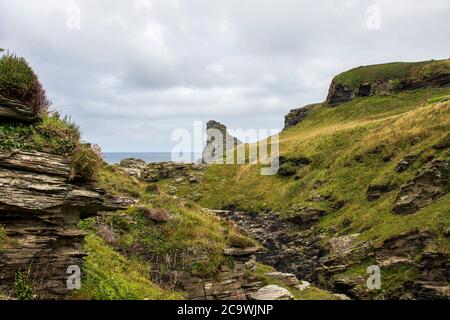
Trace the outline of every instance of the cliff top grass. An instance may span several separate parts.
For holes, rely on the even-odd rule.
[[[408,78],[421,79],[433,74],[441,73],[445,72],[450,73],[450,59],[446,60],[434,60],[419,62],[397,62],[358,67],[342,73],[336,76],[334,81],[337,83],[354,86],[370,81],[381,80],[403,80]]]

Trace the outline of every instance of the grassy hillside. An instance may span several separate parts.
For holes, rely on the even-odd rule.
[[[282,215],[295,214],[295,209],[301,206],[310,206],[324,209],[329,213],[319,222],[325,229],[338,226],[337,235],[361,232],[360,240],[369,239],[380,241],[409,230],[418,229],[442,233],[444,228],[450,225],[450,198],[448,194],[416,214],[408,216],[393,215],[392,206],[398,190],[394,190],[375,201],[367,200],[367,189],[372,184],[389,184],[398,186],[412,178],[431,156],[437,159],[449,159],[448,149],[434,149],[435,144],[450,140],[450,102],[437,102],[450,95],[450,88],[431,88],[383,96],[360,98],[333,108],[325,104],[318,107],[301,123],[281,134],[280,151],[282,156],[291,159],[306,157],[311,160],[311,164],[299,167],[293,177],[269,176],[260,176],[258,167],[253,165],[235,166],[214,165],[210,167],[199,189],[202,194],[200,202],[204,207],[225,208],[235,207],[250,212],[275,211]],[[405,172],[397,173],[395,169],[399,161],[407,155],[418,155],[418,160]],[[338,210],[332,208],[337,201],[345,205]],[[448,240],[445,246],[439,246],[441,250],[448,251]]]
[[[336,83],[355,86],[368,81],[385,80],[390,80],[399,81],[407,79],[423,79],[440,73],[447,72],[448,74],[450,67],[450,60],[434,60],[419,62],[414,62],[410,63],[406,62],[398,62],[358,67],[342,73],[340,74],[334,79]]]

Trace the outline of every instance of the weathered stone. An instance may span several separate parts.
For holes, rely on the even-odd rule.
[[[235,257],[244,256],[250,256],[254,254],[262,251],[262,248],[260,247],[249,247],[247,248],[225,248],[224,250],[224,254],[230,256],[237,256]]]
[[[290,286],[291,286],[295,285],[299,283],[299,281],[295,275],[291,273],[273,272],[269,272],[271,273],[266,273],[265,275],[271,278],[280,282],[285,285]]]
[[[7,168],[12,168],[25,171],[39,173],[44,173],[50,175],[55,175],[64,177],[68,179],[71,171],[70,160],[66,157],[34,151],[18,151],[12,151],[8,153],[0,153],[0,167]]]
[[[129,175],[137,178],[141,178],[141,175],[143,170],[146,166],[147,165],[145,161],[140,159],[130,158],[126,159],[124,159],[120,161],[119,167]]]
[[[242,142],[236,138],[228,134],[228,131],[226,126],[216,121],[212,120],[207,123],[207,143],[202,155],[203,163],[210,163],[216,159],[222,159],[226,152],[242,144]]]
[[[25,104],[18,100],[5,97],[5,96],[0,95],[0,120],[5,120],[27,122],[31,122],[36,120],[39,118],[33,108]]]
[[[396,188],[396,185],[389,184],[385,184],[383,185],[372,185],[368,187],[367,193],[367,197],[369,201],[373,201],[378,199],[385,194],[390,192]]]
[[[321,107],[321,104],[311,104],[313,105],[308,105],[303,107],[291,110],[285,117],[285,125],[283,130],[286,130],[296,125],[304,120],[311,112],[313,110],[317,107]]]
[[[301,281],[301,283],[294,286],[295,289],[301,291],[308,290],[306,289],[310,288],[311,284],[309,282],[305,281]]]
[[[416,155],[408,155],[401,159],[400,161],[397,165],[396,170],[399,174],[400,173],[405,171],[417,160],[418,156]]]
[[[293,300],[294,296],[286,289],[279,286],[273,285],[269,285],[259,289],[256,293],[254,293],[251,297],[252,300]]]
[[[434,160],[429,163],[418,173],[414,179],[402,186],[397,198],[393,209],[396,214],[412,214],[425,207],[446,193],[449,185],[450,162],[442,160]]]
[[[0,291],[8,291],[13,287],[16,271],[27,271],[30,267],[31,276],[40,280],[33,284],[33,289],[41,295],[37,298],[60,298],[69,292],[66,285],[67,277],[67,268],[72,265],[82,266],[84,254],[83,247],[85,233],[78,230],[77,225],[81,217],[93,216],[100,211],[109,211],[127,208],[128,201],[114,198],[102,190],[89,185],[81,185],[73,184],[68,181],[68,174],[70,170],[69,160],[61,157],[35,152],[18,152],[8,156],[3,156],[0,162],[0,223],[6,232],[8,239],[6,246],[0,251]]]

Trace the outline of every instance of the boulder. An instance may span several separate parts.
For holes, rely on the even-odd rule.
[[[169,221],[173,219],[173,218],[168,210],[160,208],[156,209],[152,209],[145,207],[138,207],[139,210],[144,216],[147,220],[155,222],[164,223]]]
[[[130,158],[126,159],[124,159],[120,162],[119,167],[129,175],[137,178],[141,178],[142,172],[146,166],[147,165],[145,161],[140,159]]]
[[[269,285],[264,287],[263,287],[256,291],[257,292],[250,296],[252,300],[294,300],[294,296],[286,289],[276,285]]]
[[[301,281],[301,283],[294,286],[295,289],[301,291],[308,290],[306,289],[310,288],[311,284],[309,282],[305,281]]]
[[[284,285],[288,286],[292,286],[297,284],[300,282],[299,281],[295,275],[291,273],[273,272],[269,272],[271,273],[266,273],[265,275],[273,279],[278,281]]]

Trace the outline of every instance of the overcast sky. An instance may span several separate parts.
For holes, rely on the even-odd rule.
[[[361,65],[395,61],[413,61],[450,58],[450,0],[360,0],[137,0],[133,1],[95,0],[0,0],[0,46],[27,58],[39,76],[55,108],[68,115],[81,126],[84,139],[99,144],[105,152],[125,152],[168,151],[172,150],[171,133],[178,128],[193,129],[193,122],[213,119],[223,122],[230,128],[282,129],[284,116],[290,109],[325,100],[331,78],[341,71]]]

